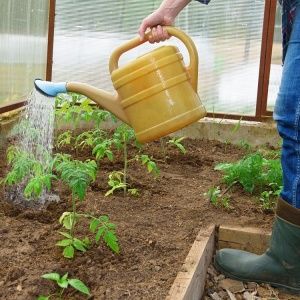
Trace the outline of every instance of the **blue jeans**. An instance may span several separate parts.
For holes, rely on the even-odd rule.
[[[300,7],[298,4],[297,9],[296,16],[284,63],[281,83],[273,115],[277,125],[278,131],[283,140],[282,149],[281,161],[283,172],[283,189],[281,195],[282,199],[297,208],[300,208]]]

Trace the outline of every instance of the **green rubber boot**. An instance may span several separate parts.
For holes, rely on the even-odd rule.
[[[288,292],[296,294],[300,294],[300,209],[294,208],[283,200],[279,200],[277,208],[275,221],[273,227],[271,240],[269,249],[263,255],[256,255],[245,251],[229,249],[223,249],[217,252],[215,259],[215,267],[226,276],[240,281],[247,282],[267,283],[272,286],[280,288]]]

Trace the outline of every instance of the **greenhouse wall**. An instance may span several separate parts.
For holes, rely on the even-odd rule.
[[[48,0],[0,0],[1,7],[0,30],[0,105],[12,102],[26,97],[33,87],[33,79],[38,77],[45,78],[47,55],[48,16]]]
[[[223,112],[241,114],[254,115],[256,105],[263,21],[265,1],[241,0],[225,1],[221,0],[214,0],[207,6],[193,1],[182,11],[177,21],[176,25],[191,35],[196,44],[199,54],[199,94],[208,110],[212,112]],[[73,80],[87,82],[109,91],[113,90],[108,69],[109,57],[113,49],[125,41],[136,36],[139,25],[143,18],[159,6],[161,1],[136,0],[124,1],[118,0],[109,6],[106,1],[92,0],[82,2],[78,0],[56,0],[56,13],[53,68],[53,79],[57,81],[64,81]],[[148,51],[154,46],[145,44],[129,52],[121,57],[121,65],[134,58]],[[169,43],[178,45],[184,54],[186,62],[188,62],[187,53],[183,45],[173,38]]]
[[[66,81],[73,80],[86,82],[108,91],[113,91],[108,68],[109,57],[114,48],[137,35],[137,30],[141,20],[159,6],[162,0],[148,1],[142,0],[114,1],[114,6],[109,6],[106,1],[96,0],[81,1],[77,0],[1,0],[0,38],[0,105],[24,98],[31,91],[33,78],[46,78],[49,4],[56,2],[54,32],[52,81]],[[198,49],[199,57],[199,94],[206,107],[212,114],[223,113],[255,116],[256,107],[265,6],[268,1],[236,0],[226,1],[214,0],[207,6],[193,1],[180,13],[175,25],[191,35]],[[268,110],[273,108],[281,76],[281,56],[280,7],[277,11],[268,100]],[[121,56],[120,65],[160,45],[145,44]],[[185,61],[188,64],[188,54],[183,44],[174,38],[164,43],[177,45],[184,55]],[[51,56],[47,66],[51,65]],[[53,48],[50,42],[49,49]]]

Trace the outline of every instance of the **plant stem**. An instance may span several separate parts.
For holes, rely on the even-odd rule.
[[[235,181],[231,183],[219,196],[221,198],[236,184],[239,182],[237,181]]]
[[[76,214],[76,205],[75,198],[72,194],[72,214],[73,212],[72,225],[70,230],[70,234],[72,237],[72,241],[74,237],[75,218]]]
[[[127,188],[127,168],[128,164],[127,151],[127,143],[125,134],[124,133],[123,138],[124,148],[123,146],[124,154],[124,169],[123,174],[124,172],[124,197],[126,196]]]
[[[62,294],[63,296],[64,289],[62,288],[60,292],[59,299],[62,299]]]
[[[165,142],[164,138],[161,138],[160,141],[161,148],[163,156],[163,161],[166,162],[166,151]]]

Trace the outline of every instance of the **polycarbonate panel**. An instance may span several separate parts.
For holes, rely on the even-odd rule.
[[[275,22],[275,27],[273,43],[272,54],[269,85],[268,94],[267,110],[273,111],[280,84],[282,72],[282,45],[281,22],[281,6],[277,5],[276,17]]]
[[[45,78],[46,69],[47,51],[48,17],[48,0],[0,0],[0,94],[0,105],[24,98],[33,88],[33,82],[34,78]]]
[[[207,109],[212,112],[223,112],[254,115],[256,104],[264,8],[265,2],[257,0],[233,0],[229,1],[219,0],[212,0],[208,6],[192,1],[181,13],[177,20],[176,25],[191,35],[196,44],[199,54],[199,94]],[[103,0],[56,0],[56,14],[54,52],[53,79],[57,81],[67,81],[74,80],[86,82],[109,91],[113,90],[108,69],[109,57],[113,49],[125,41],[137,35],[138,27],[142,19],[158,7],[161,1],[137,0],[107,2]],[[153,48],[147,43],[121,56],[121,65],[134,58]],[[175,39],[165,42],[178,45],[183,53],[188,64],[188,56],[184,46]]]

